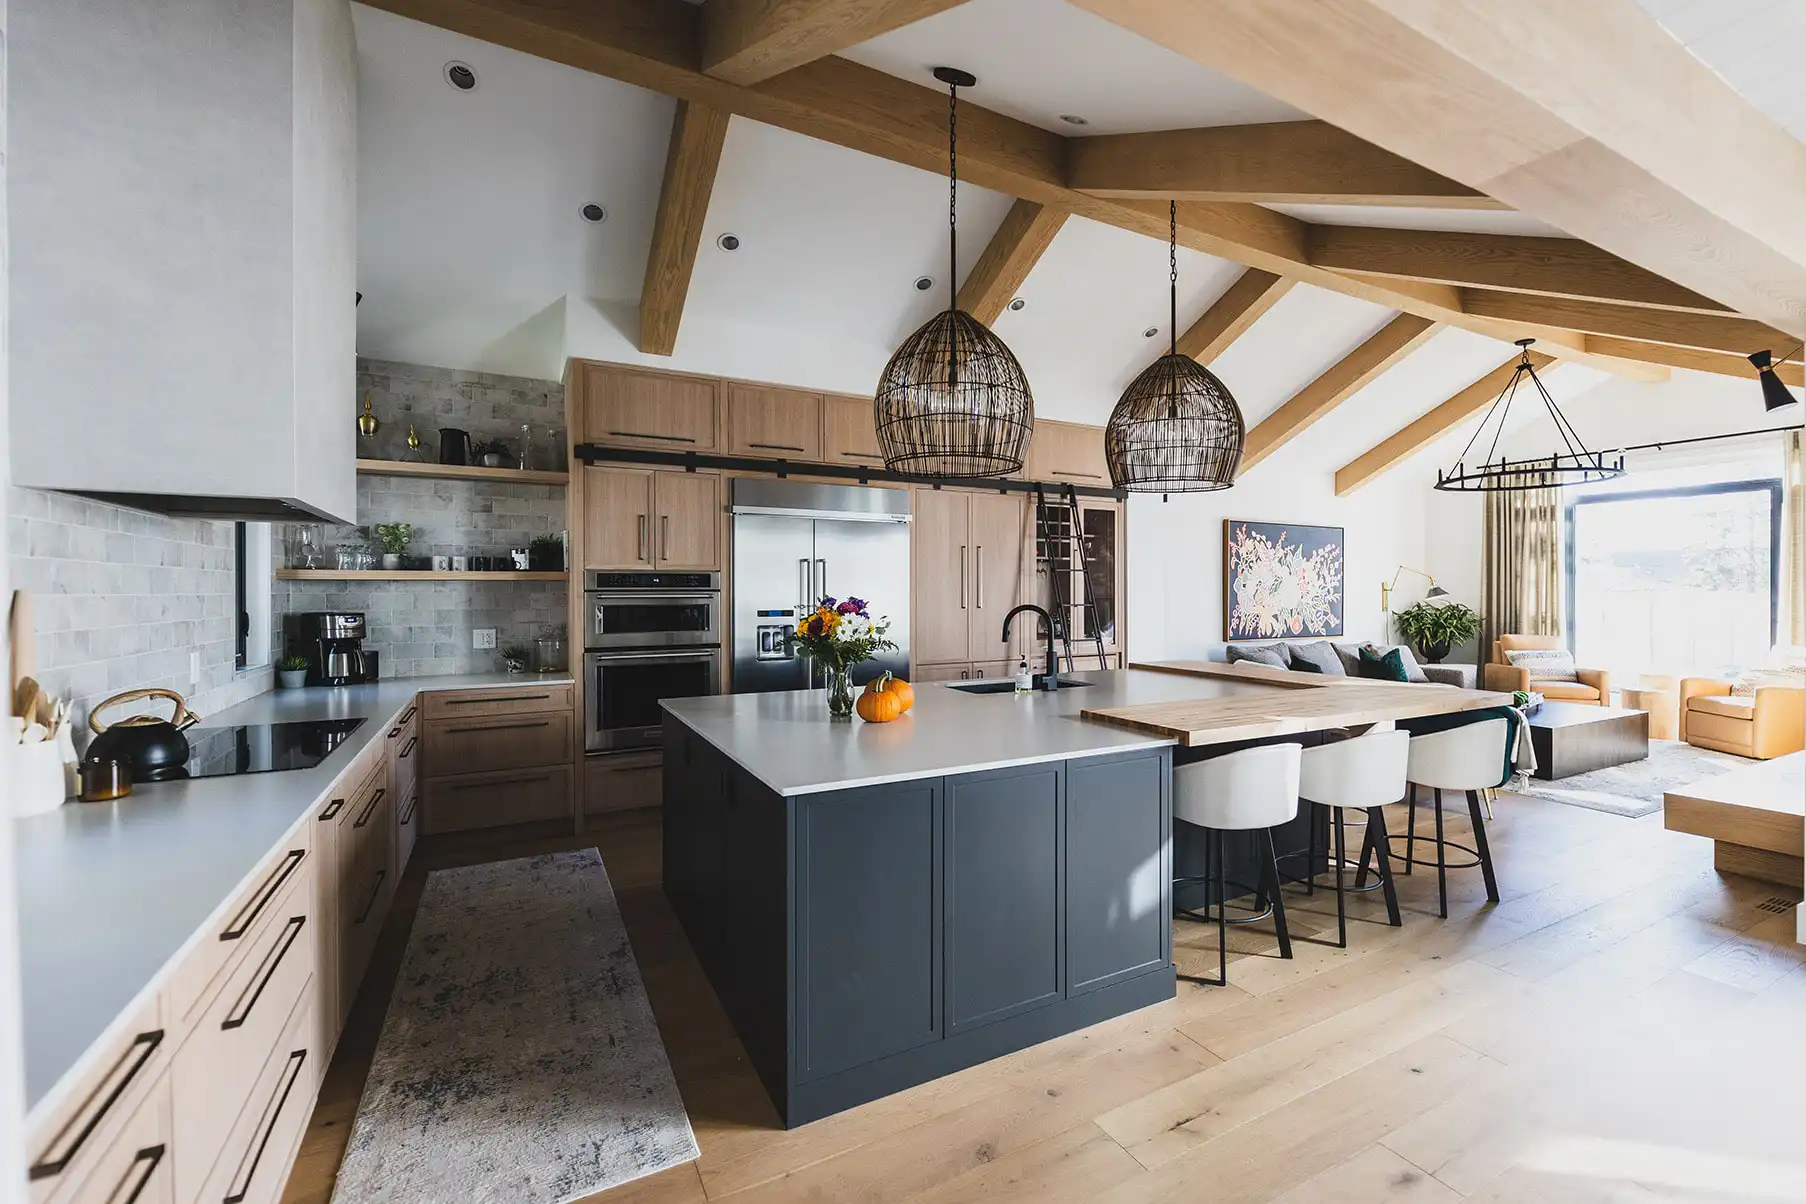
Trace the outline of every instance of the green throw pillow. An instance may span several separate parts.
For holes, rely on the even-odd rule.
[[[1360,650],[1360,670],[1363,678],[1403,683],[1410,681],[1401,651],[1395,648],[1383,654],[1378,654],[1363,646]]]

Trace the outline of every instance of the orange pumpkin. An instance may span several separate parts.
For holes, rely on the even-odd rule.
[[[910,683],[886,672],[878,681],[878,687],[885,692],[893,694],[900,698],[902,710],[906,712],[912,708],[915,700],[915,693]]]
[[[884,683],[890,678],[888,673],[868,685],[855,702],[855,712],[865,721],[876,723],[890,722],[898,718],[904,710],[900,697],[884,688]]]

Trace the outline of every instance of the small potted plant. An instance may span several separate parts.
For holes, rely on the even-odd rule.
[[[530,656],[528,649],[524,646],[516,644],[511,644],[503,647],[498,652],[506,671],[512,674],[524,673],[528,668]]]
[[[384,570],[393,571],[402,569],[402,558],[413,536],[412,526],[408,523],[388,523],[375,525],[374,532],[383,549],[382,566]]]
[[[1421,601],[1394,616],[1399,630],[1423,660],[1432,664],[1440,663],[1453,647],[1474,637],[1480,630],[1481,616],[1472,608],[1457,602],[1436,603]]]
[[[288,654],[279,659],[276,665],[277,675],[282,689],[296,689],[305,686],[309,663],[306,658],[297,654]]]
[[[558,536],[548,534],[538,536],[532,539],[529,546],[529,569],[538,572],[562,572],[565,567],[563,543]]]
[[[482,466],[497,468],[509,466],[509,447],[505,440],[478,439],[473,446],[473,453]]]

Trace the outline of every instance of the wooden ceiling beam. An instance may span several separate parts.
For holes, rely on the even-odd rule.
[[[1508,361],[1472,383],[1337,471],[1334,480],[1336,496],[1345,496],[1376,479],[1432,444],[1456,426],[1489,407],[1510,383],[1516,372],[1521,357],[1514,354]],[[1533,366],[1540,372],[1553,363],[1553,357],[1532,350],[1528,353]]]
[[[1671,345],[1644,342],[1607,336],[1588,335],[1585,339],[1586,350],[1595,354],[1663,363],[1668,366],[1756,380],[1758,372],[1745,356]],[[1806,371],[1796,354],[1791,361],[1781,362],[1778,355],[1773,369],[1785,383],[1795,387],[1806,386]]]
[[[1440,328],[1438,324],[1412,314],[1400,314],[1349,354],[1328,369],[1256,425],[1247,435],[1240,470],[1243,474],[1266,459],[1425,342]]]
[[[1343,0],[1303,5],[1222,0],[1074,0],[1079,6],[1392,152],[1798,338],[1806,331],[1806,146],[1742,96],[1631,0],[1524,0],[1503,4]]]
[[[1061,228],[1067,217],[1066,212],[1031,201],[1018,199],[1007,214],[978,261],[959,288],[956,305],[989,327],[996,321]]]
[[[1530,323],[1594,335],[1602,335],[1745,355],[1765,348],[1792,359],[1800,340],[1751,319],[1729,314],[1706,314],[1479,289],[1462,289],[1462,311],[1475,316]]]
[[[708,75],[746,87],[956,6],[965,0],[707,0],[702,9],[702,68]]]
[[[1178,351],[1208,365],[1279,301],[1295,282],[1291,279],[1255,268],[1247,268],[1207,311],[1180,336],[1177,342]]]
[[[1322,121],[1306,120],[1074,138],[1070,141],[1066,182],[1073,189],[1104,197],[1232,201],[1502,209],[1499,201],[1425,169]]]
[[[1316,266],[1364,275],[1591,300],[1712,314],[1729,313],[1727,307],[1579,240],[1555,237],[1311,225],[1307,255]]]
[[[671,355],[674,349],[729,122],[729,113],[711,106],[680,100],[676,108],[640,303],[639,350],[646,354]]]

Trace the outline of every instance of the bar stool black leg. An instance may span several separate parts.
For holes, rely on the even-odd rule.
[[[1314,895],[1315,879],[1317,872],[1315,857],[1318,813],[1321,808],[1313,801],[1310,805],[1309,822],[1307,826],[1306,876],[1304,884],[1307,896]]]
[[[1416,814],[1417,804],[1416,785],[1407,783],[1408,818],[1407,823],[1407,855],[1404,872],[1408,876],[1413,873],[1415,864]]]
[[[1439,899],[1439,916],[1446,919],[1448,914],[1446,867],[1446,853],[1444,835],[1444,821],[1441,788],[1435,788],[1433,792],[1435,816],[1435,834]]]
[[[1330,818],[1334,831],[1335,865],[1333,871],[1335,879],[1338,929],[1338,947],[1347,948],[1347,933],[1344,873],[1345,857],[1345,839],[1342,808],[1330,808]]]
[[[1480,861],[1489,900],[1493,902],[1500,902],[1500,897],[1481,810],[1478,791],[1469,790],[1467,794],[1470,815],[1475,838],[1476,852]]]
[[[1354,886],[1358,890],[1365,889],[1369,867],[1369,860],[1374,847],[1375,829],[1370,822],[1366,827],[1362,850],[1359,856],[1359,863],[1356,874]]]
[[[1386,830],[1383,808],[1375,807],[1367,811],[1368,820],[1369,844],[1377,855],[1376,866],[1387,908],[1389,924],[1394,927],[1402,927],[1402,922],[1389,858],[1389,840]],[[1365,853],[1363,859],[1363,873],[1365,870]]]
[[[1293,955],[1282,895],[1280,891],[1276,851],[1271,830],[1263,829],[1256,836],[1258,853],[1263,845],[1265,854],[1262,875],[1269,884],[1272,891],[1272,905],[1275,927],[1282,958],[1291,959]]]
[[[1227,928],[1226,905],[1227,888],[1226,863],[1224,851],[1225,833],[1215,833],[1215,866],[1218,891],[1217,900],[1217,910],[1219,945],[1219,976],[1216,985],[1227,986]]]

